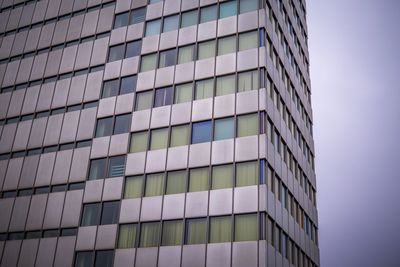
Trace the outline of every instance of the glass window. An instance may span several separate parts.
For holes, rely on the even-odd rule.
[[[172,246],[181,245],[183,236],[183,224],[182,220],[176,220],[172,221],[164,221],[163,225],[162,236],[162,241],[161,245],[164,246]]]
[[[240,137],[252,135],[257,135],[258,133],[257,118],[257,114],[250,114],[246,115],[242,115],[238,116],[237,137]]]
[[[103,82],[102,98],[104,98],[118,95],[119,87],[119,80],[117,79],[113,80]]]
[[[178,126],[175,126],[171,128],[171,137],[170,146],[173,147],[177,146],[188,145],[189,143],[189,125],[182,125]]]
[[[165,148],[167,147],[168,139],[168,128],[163,128],[161,129],[156,129],[151,131],[150,150],[153,150]]]
[[[183,193],[187,190],[185,190],[186,186],[186,171],[175,171],[173,172],[168,172],[167,178],[166,193],[167,194],[174,194]]]
[[[120,225],[119,230],[118,244],[118,248],[122,249],[127,248],[134,248],[135,246],[136,237],[137,233],[137,224],[122,224],[124,225]]]
[[[152,4],[157,3],[163,1],[161,0],[149,0],[149,4]]]
[[[232,240],[232,235],[231,231],[232,229],[232,225],[231,216],[223,216],[219,217],[211,217],[210,220],[209,241],[210,243],[231,242]]]
[[[203,23],[218,19],[217,18],[217,5],[212,5],[210,6],[209,6],[201,8],[200,13],[200,23]]]
[[[110,202],[104,202],[103,205],[101,220],[101,225],[109,224],[113,224],[118,223],[119,215],[120,202],[118,201],[112,201]]]
[[[124,77],[121,79],[121,83],[120,94],[125,94],[133,92],[135,92],[137,83],[137,76],[135,75],[131,75],[133,76],[128,76]]]
[[[203,168],[190,169],[189,184],[189,192],[205,191],[209,189],[209,168],[205,167]]]
[[[97,225],[99,221],[100,217],[101,204],[99,203],[91,203],[89,204],[84,204],[82,218],[81,222],[81,226],[86,226]]]
[[[145,197],[156,196],[161,195],[163,194],[164,182],[164,174],[162,173],[158,173],[160,174],[151,174],[147,175],[146,180],[145,193]]]
[[[197,122],[192,124],[192,138],[191,143],[194,144],[198,143],[207,142],[211,141],[211,130],[212,124],[210,119],[209,121]]]
[[[164,18],[163,31],[164,32],[166,32],[178,29],[179,25],[179,15],[173,15],[175,16],[171,16]]]
[[[115,15],[114,25],[114,29],[117,28],[128,25],[129,15],[129,13],[127,12],[124,13]]]
[[[199,43],[198,48],[198,58],[199,60],[207,58],[214,57],[215,55],[216,42],[217,41],[213,40],[211,41],[210,41]]]
[[[140,55],[141,49],[142,44],[141,41],[135,41],[127,43],[127,45],[125,57],[126,58],[138,56]]]
[[[198,18],[197,20],[198,12],[197,10],[194,10],[192,11],[182,13],[181,28],[191,26],[197,24]]]
[[[215,120],[214,133],[214,140],[221,140],[225,139],[234,138],[234,134],[235,130],[234,125],[234,119],[233,117],[231,118],[227,118]]]
[[[111,117],[109,117],[107,118],[98,119],[97,121],[96,132],[95,138],[96,137],[110,136],[112,134],[113,126],[113,118]]]
[[[219,15],[220,18],[223,18],[236,15],[237,13],[237,7],[236,0],[230,0],[232,1],[227,1],[220,4]]]
[[[155,53],[153,54],[146,55],[141,57],[141,72],[152,70],[153,70],[156,68],[157,62],[157,56]]]
[[[239,1],[240,7],[240,14],[247,12],[253,11],[258,9],[258,1],[260,0],[241,0]]]
[[[201,99],[212,97],[213,97],[213,79],[209,79],[205,80],[199,81],[196,82],[195,93],[195,98],[196,100]]]
[[[218,189],[229,188],[233,187],[233,165],[231,164],[226,164],[228,165],[213,166],[212,169],[212,189]]]
[[[150,21],[146,23],[146,27],[145,36],[149,36],[159,34],[160,32],[161,23],[161,19],[157,19],[157,20]]]
[[[151,222],[149,223],[142,223],[141,227],[140,236],[140,247],[155,247],[159,246],[160,238],[160,222]]]
[[[238,92],[240,92],[252,90],[257,90],[259,87],[258,71],[256,70],[247,72],[239,73],[238,76]]]
[[[236,90],[235,87],[236,82],[235,81],[236,76],[234,75],[226,75],[228,76],[223,76],[217,77],[216,84],[216,96],[218,96],[235,93]]]
[[[125,51],[125,47],[124,44],[120,44],[122,45],[117,45],[109,48],[109,53],[108,62],[110,62],[122,59],[124,58]]]
[[[96,251],[95,263],[94,267],[112,267],[113,265],[114,251],[112,250],[98,250],[100,251]]]
[[[185,244],[205,244],[206,242],[206,220],[205,218],[201,218],[199,219],[188,219],[186,222],[186,237]]]
[[[257,214],[244,214],[242,215],[235,215],[235,237],[234,241],[248,241],[257,240]]]
[[[89,176],[89,180],[91,180],[105,178],[106,172],[106,166],[107,162],[106,158],[102,158],[104,159],[99,159],[91,160],[90,167]]]
[[[91,267],[94,259],[94,252],[90,251],[86,251],[84,252],[77,252],[76,255],[75,259],[75,263],[74,267]]]
[[[257,167],[257,161],[254,161],[250,162],[236,163],[236,186],[245,186],[256,185],[257,183],[257,172],[258,174]]]
[[[181,103],[188,102],[192,100],[192,83],[187,83],[189,84],[184,84],[175,86],[175,98],[174,103]]]
[[[114,156],[116,157],[111,157],[109,161],[109,168],[108,177],[114,177],[123,176],[125,172],[125,156]]]
[[[190,45],[188,46],[181,47],[179,48],[178,57],[178,64],[181,64],[193,61],[194,59],[194,45]]]
[[[150,91],[142,92],[136,94],[136,105],[135,109],[136,111],[140,110],[149,109],[152,107],[152,95],[153,91],[151,89]]]
[[[226,37],[218,39],[218,55],[222,55],[230,53],[236,52],[236,36],[230,36]]]
[[[143,176],[139,175],[138,176],[134,176],[126,177],[125,183],[124,194],[124,198],[139,198],[142,196],[143,186]]]
[[[131,12],[130,20],[130,24],[134,24],[142,22],[146,21],[145,20],[146,12],[146,8],[144,7],[142,8],[136,9],[132,11]]]
[[[161,68],[171,66],[176,64],[176,49],[170,49],[172,50],[168,50],[160,52],[159,68]]]
[[[154,107],[158,107],[172,104],[173,96],[173,88],[171,87],[166,87],[168,88],[164,88],[158,89],[155,91],[155,94]]]
[[[140,152],[146,151],[147,149],[148,132],[146,131],[142,132],[140,132],[132,133],[131,138],[130,147],[130,151],[131,153]]]
[[[131,113],[128,114],[115,116],[114,134],[117,134],[126,133],[130,131],[131,119]]]
[[[239,51],[255,48],[259,47],[258,46],[258,32],[256,31],[250,31],[252,32],[248,32],[239,34]]]

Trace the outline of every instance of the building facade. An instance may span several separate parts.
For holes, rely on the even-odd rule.
[[[307,267],[319,266],[318,229],[308,50],[304,0],[14,0],[0,0],[0,266],[133,266],[140,267],[163,266],[216,266],[284,266]]]

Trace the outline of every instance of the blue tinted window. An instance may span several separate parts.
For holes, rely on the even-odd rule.
[[[211,121],[205,121],[201,122],[193,123],[192,128],[192,142],[190,143],[194,144],[198,143],[207,142],[211,141],[211,128],[212,126]]]
[[[228,1],[220,4],[219,17],[222,18],[223,18],[236,15],[237,13],[237,6],[236,1]]]
[[[227,118],[223,119],[220,119],[215,121],[215,125],[214,140],[219,140],[233,138],[234,136],[234,122],[233,118]]]

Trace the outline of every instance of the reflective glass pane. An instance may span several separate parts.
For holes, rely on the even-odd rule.
[[[252,71],[240,73],[238,75],[238,92],[240,92],[252,90],[257,90],[259,87],[258,71],[256,70],[254,71]]]
[[[212,5],[210,6],[209,6],[201,8],[200,12],[200,23],[203,23],[218,19],[217,18],[217,5]]]
[[[213,166],[212,171],[212,189],[218,189],[229,188],[233,187],[233,165],[231,164],[226,164],[228,165]]]
[[[258,133],[257,118],[258,118],[257,114],[250,114],[248,115],[244,115],[238,116],[237,137],[240,137],[252,135],[257,135]]]
[[[162,238],[162,242],[161,245],[164,246],[173,246],[180,245],[182,244],[183,232],[183,224],[182,220],[176,220],[174,221],[164,221],[163,226]]]
[[[181,103],[188,102],[192,100],[192,83],[187,83],[189,84],[177,85],[175,88],[175,99],[174,103]]]
[[[190,170],[189,183],[189,192],[205,191],[209,189],[209,169],[207,168],[195,168],[197,169],[192,169]]]
[[[118,134],[130,132],[131,119],[132,115],[130,114],[126,114],[124,115],[119,115],[115,117],[114,134]]]
[[[206,219],[202,218],[198,219],[188,219],[186,222],[186,240],[185,244],[205,244],[206,242],[206,228],[207,224],[206,223]]]
[[[130,148],[130,152],[133,153],[138,152],[142,152],[147,150],[148,132],[146,131],[144,132],[140,132],[132,133],[131,137]]]
[[[152,98],[153,92],[151,89],[150,91],[142,92],[136,94],[136,105],[135,109],[136,111],[140,110],[149,109],[152,107]]]
[[[175,171],[173,172],[168,172],[167,178],[166,193],[167,194],[174,194],[183,193],[187,190],[185,190],[186,186],[186,171]]]
[[[142,22],[146,21],[145,20],[146,12],[146,8],[144,7],[142,8],[136,9],[132,11],[131,10],[130,20],[130,24],[134,24]]]
[[[235,215],[235,237],[234,241],[246,241],[257,240],[257,214],[245,214],[243,215]]]
[[[159,246],[160,240],[160,222],[151,222],[149,223],[142,223],[141,227],[140,236],[140,247],[155,247]]]
[[[90,251],[86,251],[84,252],[77,252],[76,255],[75,259],[75,263],[74,267],[91,267],[93,263],[94,257],[94,252]]]
[[[258,4],[259,0],[241,0],[239,1],[240,7],[240,13],[243,13],[253,11],[258,9]]]
[[[168,128],[165,128],[161,129],[156,129],[151,131],[151,137],[150,150],[153,150],[165,148],[167,147],[168,139]]]
[[[141,57],[141,72],[152,70],[156,68],[157,64],[157,55],[155,54],[150,54]]]
[[[227,37],[221,38],[218,40],[218,55],[222,55],[230,53],[236,52],[236,36],[231,36]]]
[[[120,225],[119,229],[118,244],[118,248],[122,249],[127,248],[134,248],[135,246],[136,237],[137,231],[137,224],[122,224],[124,225]]]
[[[92,203],[90,204],[84,204],[82,218],[81,222],[81,226],[86,226],[97,225],[99,221],[100,217],[101,204],[99,203]]]
[[[255,48],[259,47],[258,46],[258,32],[256,31],[251,31],[253,32],[248,32],[239,34],[239,51]]]
[[[162,173],[158,173],[160,174],[153,174],[147,175],[146,180],[145,193],[145,197],[155,196],[162,195],[164,190],[164,174]]]
[[[170,147],[172,147],[184,145],[188,145],[189,143],[189,125],[182,125],[178,126],[175,126],[171,128],[171,136]]]
[[[198,58],[199,60],[207,58],[214,57],[215,55],[216,42],[214,39],[213,41],[203,42],[198,45]]]
[[[113,224],[118,223],[119,216],[120,202],[118,201],[112,201],[110,202],[104,202],[103,205],[101,220],[101,225],[109,224]]]
[[[191,11],[182,13],[182,15],[181,28],[191,26],[197,24],[197,20],[198,12],[197,10],[195,10]]]
[[[96,133],[96,137],[110,136],[112,134],[113,126],[113,118],[111,117],[107,117],[109,118],[105,118],[99,119],[97,120]]]
[[[212,97],[213,97],[214,84],[214,80],[212,79],[206,79],[208,80],[197,81],[196,83],[195,98],[196,100],[201,99]]]
[[[119,87],[119,80],[117,79],[113,80],[103,82],[102,98],[104,98],[118,95]]]
[[[150,21],[146,23],[146,27],[145,36],[149,36],[153,35],[158,34],[160,33],[161,21],[161,19],[157,19],[157,20]]]
[[[176,49],[173,49],[169,50],[160,52],[159,68],[161,68],[171,66],[176,64]]]
[[[98,250],[100,251],[96,251],[95,263],[94,267],[112,267],[113,265],[114,251],[112,250]]]
[[[220,217],[211,217],[210,220],[209,243],[231,242],[232,240],[232,225],[231,216],[222,216]]]
[[[256,185],[257,183],[258,172],[257,167],[257,161],[254,161],[250,162],[236,163],[236,185],[237,187],[244,186]]]
[[[166,32],[178,29],[179,25],[179,15],[173,15],[175,16],[171,16],[164,18],[163,31],[164,32]]]
[[[104,157],[103,159],[99,159],[91,160],[89,175],[89,180],[100,179],[105,178],[106,174],[106,167],[107,161]]]
[[[220,5],[219,13],[219,17],[222,18],[223,18],[236,15],[237,13],[237,4],[235,0],[231,0],[231,1],[222,2]]]
[[[235,81],[236,76],[234,75],[226,75],[228,76],[223,76],[217,77],[216,84],[216,96],[218,96],[235,93],[236,82]]]
[[[117,28],[128,25],[129,15],[129,13],[127,12],[124,13],[115,15],[114,25],[114,29]]]
[[[181,47],[179,48],[178,57],[178,64],[181,64],[193,61],[194,59],[194,45],[188,45],[190,46]]]
[[[211,141],[211,125],[212,125],[211,121],[205,121],[201,122],[197,122],[192,124],[192,138],[191,143],[194,144],[198,143],[207,142]]]
[[[214,139],[215,140],[221,140],[225,139],[234,138],[234,134],[235,130],[234,125],[234,119],[233,117],[231,118],[227,118],[215,120]]]
[[[136,75],[132,75],[132,76],[123,77],[121,80],[121,83],[120,94],[125,94],[133,92],[135,92],[137,83],[137,77]]]
[[[142,45],[141,41],[135,41],[127,43],[125,58],[133,57],[138,56],[140,55],[141,49],[141,45]]]
[[[171,87],[166,87],[168,88],[164,88],[158,89],[155,91],[155,94],[154,107],[158,107],[172,104],[173,94],[173,88]]]
[[[123,44],[115,46],[111,47],[110,46],[109,53],[108,62],[110,62],[122,59],[124,58],[125,50],[125,45]]]

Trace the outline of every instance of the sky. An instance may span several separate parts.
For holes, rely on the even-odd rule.
[[[307,20],[308,27],[314,132],[316,155],[317,195],[319,218],[319,232],[321,267],[400,267],[400,75],[400,0],[307,0]]]

